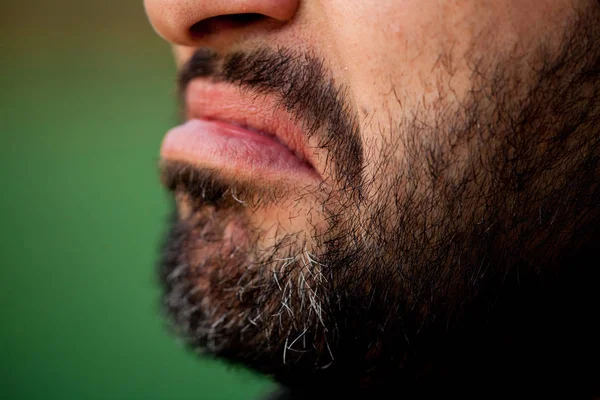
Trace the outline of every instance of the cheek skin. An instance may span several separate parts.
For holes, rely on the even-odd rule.
[[[391,140],[390,133],[397,130],[393,125],[414,111],[420,103],[430,103],[438,96],[439,84],[447,80],[441,77],[443,73],[435,71],[441,54],[449,49],[458,54],[465,51],[466,41],[461,42],[455,38],[467,38],[471,36],[472,25],[469,21],[469,15],[473,13],[473,6],[468,2],[428,0],[398,2],[389,1],[362,3],[361,8],[341,7],[341,2],[326,2],[325,11],[331,14],[331,18],[341,22],[331,26],[329,33],[345,73],[345,83],[350,87],[354,103],[360,111],[363,140],[375,159]],[[454,83],[454,91],[465,85],[460,81],[461,77],[454,71]],[[403,154],[402,149],[397,149],[397,154]]]
[[[363,141],[370,146],[375,157],[389,143],[392,124],[406,118],[411,119],[417,109],[432,118],[431,106],[437,102],[445,104],[457,104],[466,97],[472,84],[472,66],[467,61],[480,58],[493,65],[500,53],[524,59],[530,55],[532,45],[547,39],[551,33],[561,31],[560,23],[573,8],[571,0],[538,0],[525,2],[520,0],[425,0],[348,2],[339,0],[321,2],[322,10],[332,22],[322,36],[327,41],[324,54],[335,59],[330,64],[336,76],[350,88],[353,102],[361,116]],[[401,148],[396,154],[402,154]]]

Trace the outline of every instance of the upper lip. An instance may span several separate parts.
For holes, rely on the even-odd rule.
[[[271,96],[261,94],[257,95],[230,84],[209,82],[203,79],[195,79],[188,84],[185,93],[185,111],[187,120],[194,119],[215,120],[240,126],[245,128],[268,136],[285,146],[300,159],[308,164],[320,175],[316,167],[316,161],[313,154],[309,153],[308,138],[295,119],[287,111],[283,110]]]

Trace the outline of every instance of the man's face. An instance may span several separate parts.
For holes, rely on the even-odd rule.
[[[344,379],[358,387],[370,387],[391,377],[409,385],[425,376],[445,374],[461,355],[476,353],[463,347],[476,338],[479,348],[498,348],[501,334],[489,334],[488,323],[495,318],[492,305],[517,303],[512,291],[539,275],[559,270],[566,253],[589,240],[588,232],[596,226],[598,197],[598,75],[600,56],[600,4],[595,0],[403,0],[320,1],[304,0],[266,0],[206,1],[145,0],[146,10],[157,32],[174,44],[185,123],[166,134],[161,153],[164,183],[175,195],[177,210],[165,248],[161,268],[167,310],[191,344],[212,354],[245,364],[295,387],[303,384],[307,376],[329,383]]]

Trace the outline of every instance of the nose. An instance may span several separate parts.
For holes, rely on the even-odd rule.
[[[256,26],[260,23],[266,21],[284,23],[293,18],[298,8],[300,0],[144,0],[147,15],[156,32],[171,43],[186,46],[198,46],[201,42],[205,42],[216,33],[223,35],[241,31],[250,26]]]

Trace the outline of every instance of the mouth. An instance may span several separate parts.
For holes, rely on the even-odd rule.
[[[238,88],[224,83],[214,83],[199,79],[191,82],[185,92],[186,122],[172,129],[166,134],[161,147],[161,160],[186,163],[196,167],[214,170],[231,177],[256,181],[321,182],[322,178],[315,167],[313,155],[309,153],[308,137],[291,115],[279,107],[275,101],[267,96],[252,96]]]

